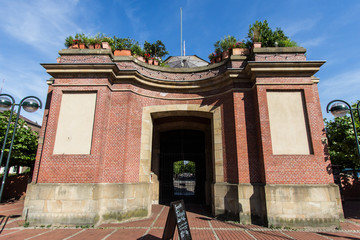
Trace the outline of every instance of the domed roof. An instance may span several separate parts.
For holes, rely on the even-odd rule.
[[[206,66],[209,64],[208,62],[202,59],[195,55],[191,55],[193,56],[172,56],[165,60],[165,62],[169,67],[174,68],[190,68]]]

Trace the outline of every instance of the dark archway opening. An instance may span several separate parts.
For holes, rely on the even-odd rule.
[[[206,164],[205,153],[205,133],[197,130],[187,130],[183,129],[163,132],[160,133],[160,164],[159,185],[159,204],[168,204],[172,201],[182,199],[186,202],[191,203],[205,204],[205,198]]]

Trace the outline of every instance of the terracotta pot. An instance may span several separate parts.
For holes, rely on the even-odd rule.
[[[86,47],[84,43],[79,43],[79,48],[81,49],[85,49]]]
[[[148,64],[152,65],[153,63],[153,59],[148,59],[147,62]]]
[[[94,44],[89,44],[88,47],[90,49],[94,49],[95,48]]]
[[[217,63],[222,61],[221,56],[217,56],[215,59],[215,60]]]
[[[101,44],[97,43],[95,43],[94,46],[95,49],[101,49]]]
[[[131,50],[115,50],[114,52],[114,56],[131,56]]]
[[[253,48],[261,48],[261,42],[254,42],[253,44]]]
[[[210,62],[211,64],[215,63],[215,59],[211,59]]]
[[[249,53],[249,49],[247,48],[233,48],[232,50],[232,54],[235,55],[248,55]]]
[[[111,48],[108,42],[102,42],[102,48],[107,49],[111,49]]]
[[[160,63],[156,60],[154,60],[153,62],[153,66],[154,65],[158,66],[159,64]]]
[[[229,51],[225,51],[223,52],[222,53],[222,59],[224,59],[229,58],[230,54]]]
[[[142,62],[146,62],[145,61],[144,57],[140,56],[137,56],[137,59]]]
[[[78,49],[79,48],[79,44],[74,44],[70,47],[73,49]]]

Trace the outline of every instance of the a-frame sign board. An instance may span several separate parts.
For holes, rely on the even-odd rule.
[[[183,200],[178,200],[180,201],[171,202],[169,211],[164,230],[162,238],[164,240],[168,240],[173,239],[175,228],[177,225],[180,240],[192,240],[190,229],[187,218],[186,213],[185,206]]]

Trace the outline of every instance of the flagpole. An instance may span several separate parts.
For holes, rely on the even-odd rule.
[[[181,29],[180,28],[181,32],[181,43],[180,41],[181,45],[180,43],[181,47],[181,57],[182,55],[182,8],[180,8],[180,19],[181,17],[180,21]]]

